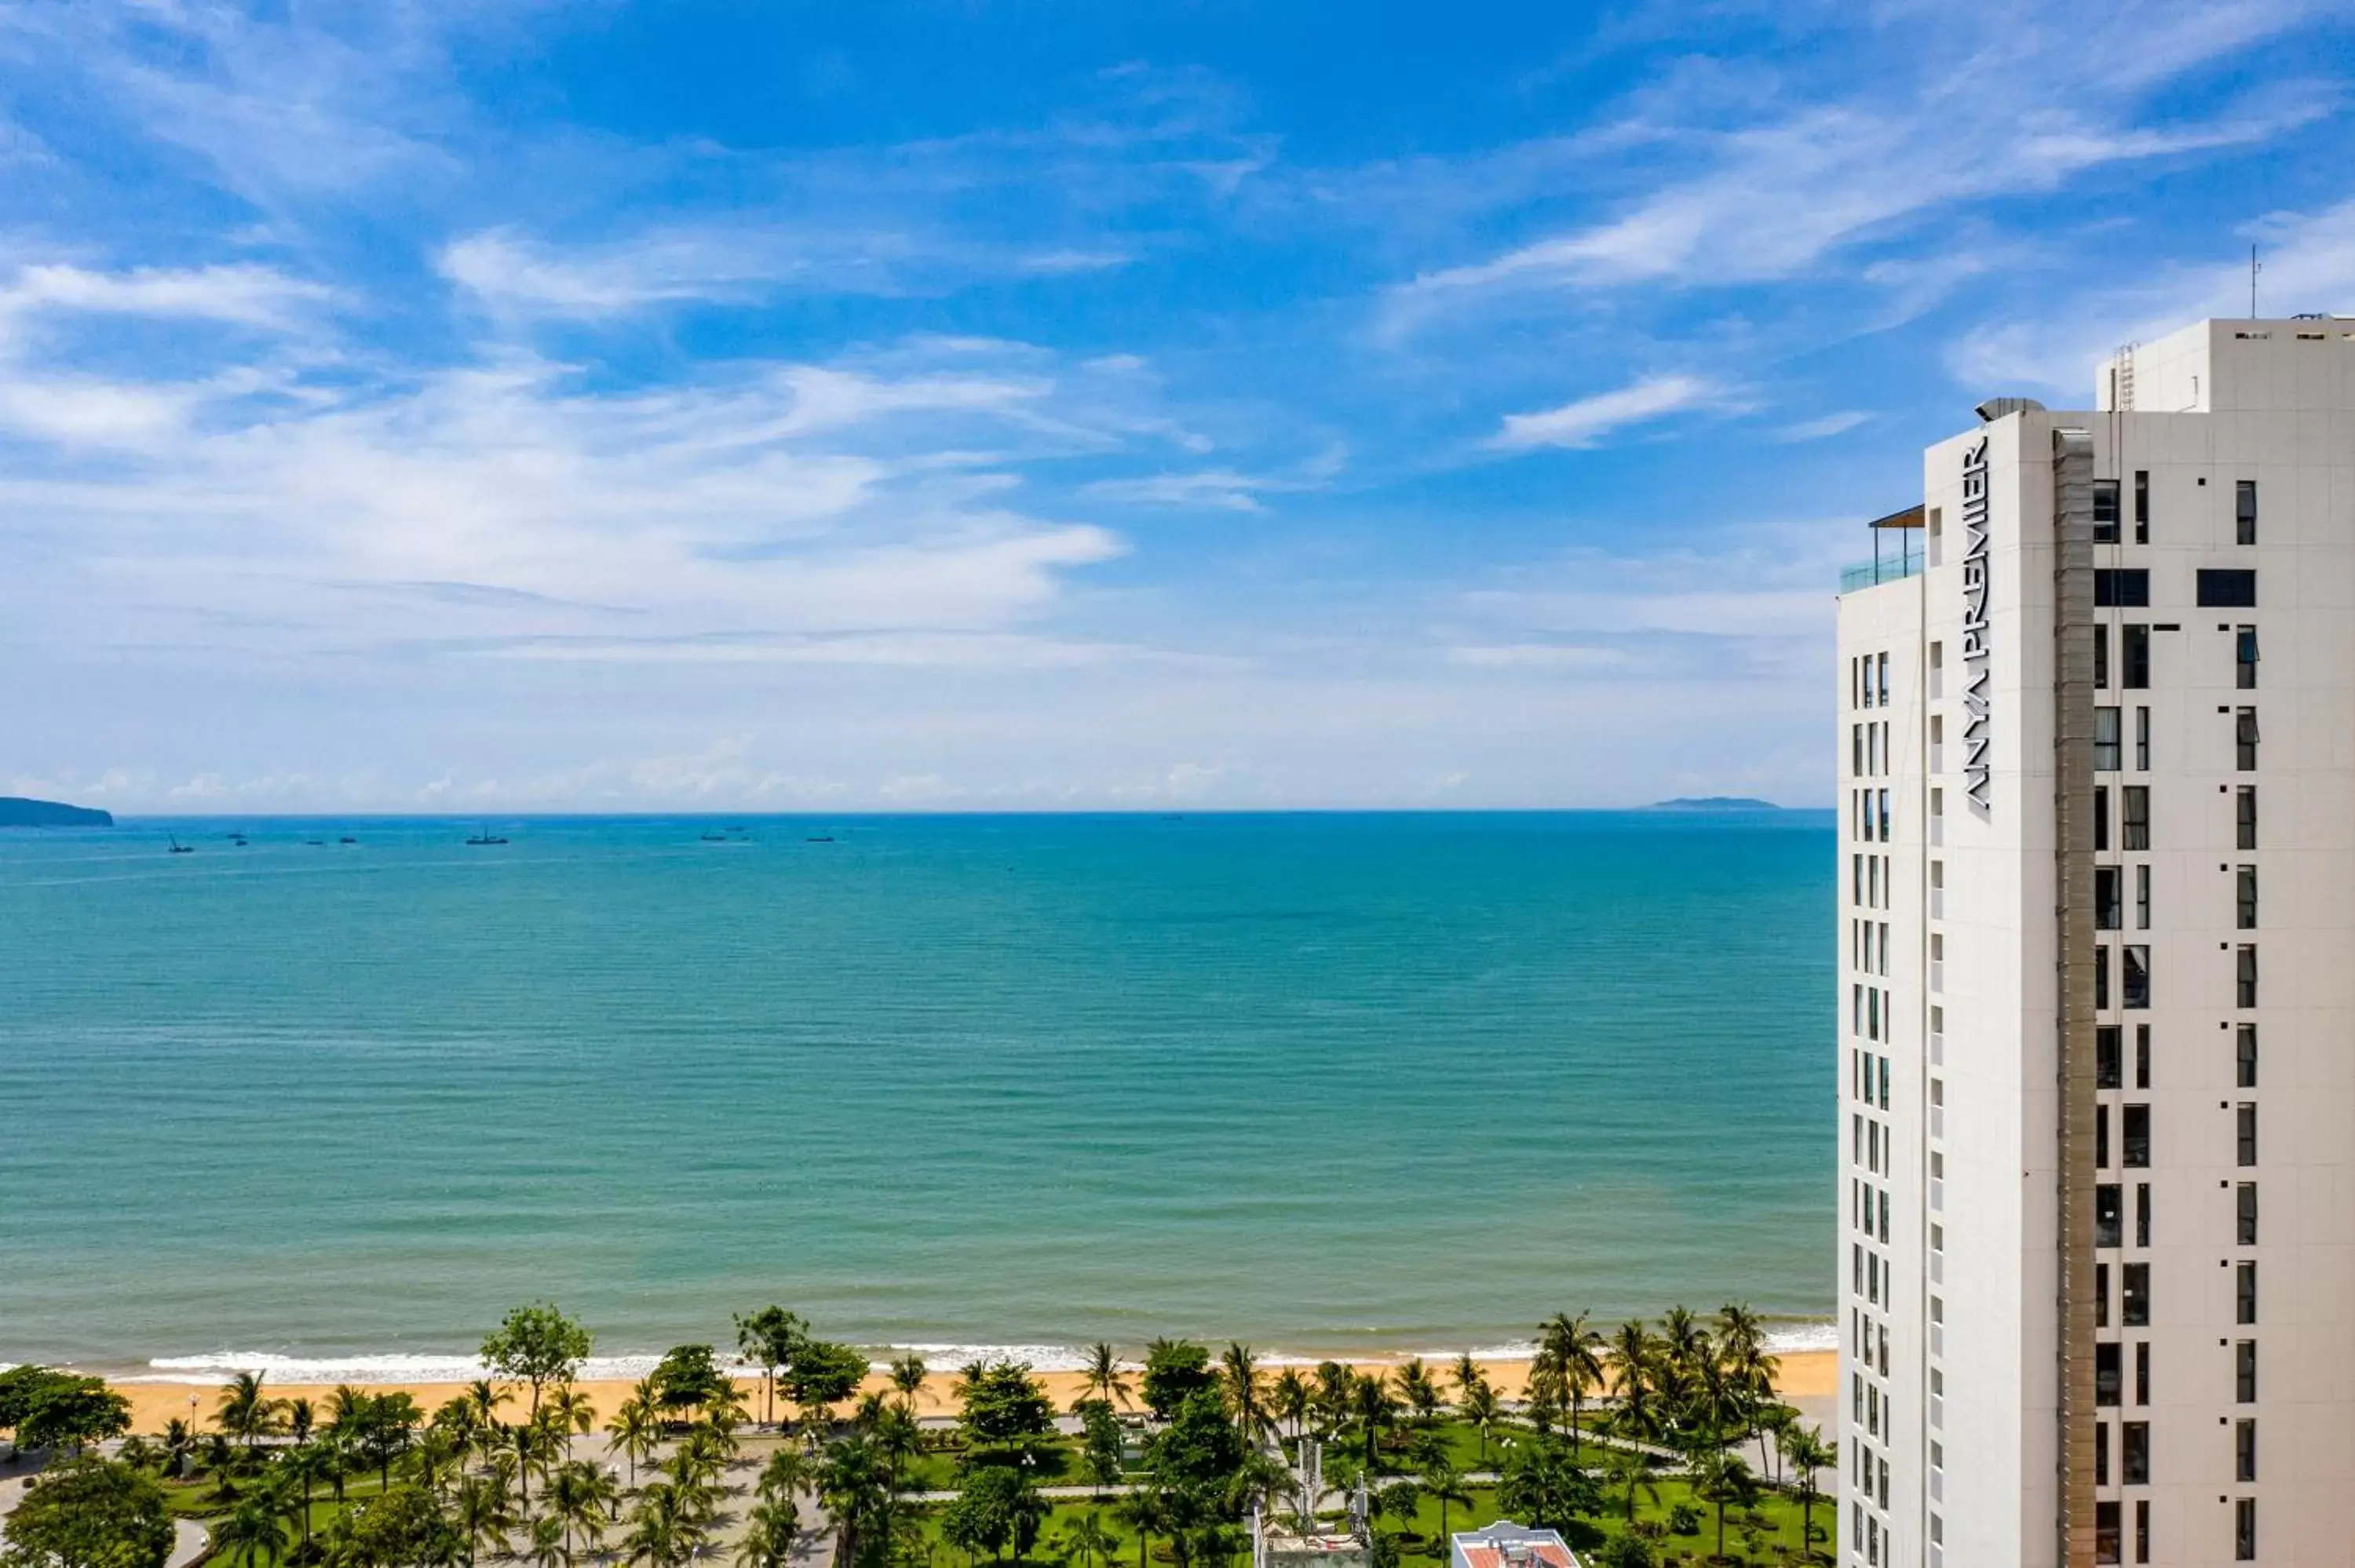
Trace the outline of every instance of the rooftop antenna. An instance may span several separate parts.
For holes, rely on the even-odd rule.
[[[2254,242],[2251,247],[2250,271],[2251,320],[2256,319],[2258,314],[2257,300],[2258,276],[2263,268],[2258,258],[2258,247]]]

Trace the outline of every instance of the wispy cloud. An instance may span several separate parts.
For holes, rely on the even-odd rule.
[[[1772,433],[1776,440],[1786,443],[1811,441],[1840,435],[1868,422],[1873,416],[1862,410],[1843,410],[1817,418],[1784,425]]]
[[[1611,431],[1706,405],[1718,396],[1718,389],[1704,380],[1686,375],[1667,375],[1646,379],[1613,391],[1593,395],[1548,410],[1506,416],[1501,429],[1486,443],[1492,449],[1513,451],[1546,447],[1581,448],[1593,446]]]

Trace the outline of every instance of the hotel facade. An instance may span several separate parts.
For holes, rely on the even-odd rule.
[[[1876,522],[1877,561],[1847,573],[1839,603],[1839,1308],[1842,1340],[1838,1561],[1863,1568],[2073,1568],[2090,1563],[2340,1565],[2355,1561],[2355,320],[2205,321],[2100,366],[2092,410],[2062,413],[2017,397],[1982,404],[1978,426],[1926,450],[1922,503]]]

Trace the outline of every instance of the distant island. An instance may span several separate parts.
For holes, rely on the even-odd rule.
[[[1777,810],[1781,809],[1773,802],[1754,798],[1727,797],[1702,797],[1699,798],[1678,798],[1656,803],[1646,809],[1655,810],[1703,812],[1722,811]]]
[[[114,818],[106,810],[26,798],[0,797],[0,828],[14,827],[48,828],[59,827],[112,827]]]

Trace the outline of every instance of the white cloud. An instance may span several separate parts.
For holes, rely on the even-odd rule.
[[[1867,422],[1873,417],[1865,411],[1845,410],[1783,426],[1774,432],[1774,439],[1785,443],[1805,442],[1840,435]]]
[[[1651,377],[1613,391],[1593,395],[1549,410],[1507,416],[1499,431],[1486,445],[1501,450],[1524,450],[1540,447],[1590,448],[1610,431],[1708,404],[1717,396],[1717,388],[1699,378],[1682,374]]]
[[[69,265],[26,265],[0,292],[0,313],[14,313],[46,309],[208,320],[266,328],[289,325],[302,308],[334,298],[330,289],[267,267],[250,265],[210,266],[193,269],[142,268],[109,273]]]

